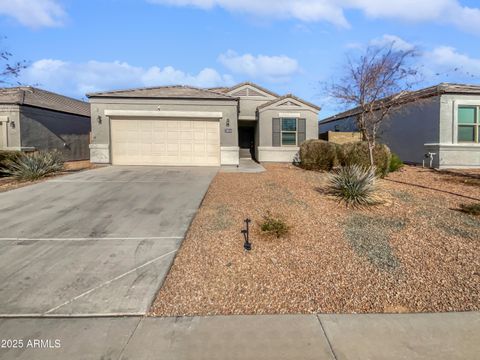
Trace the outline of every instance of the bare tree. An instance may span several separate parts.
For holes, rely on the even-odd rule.
[[[12,61],[13,54],[8,51],[4,49],[0,49],[0,85],[9,84],[13,83],[17,84],[19,83],[14,80],[20,76],[21,71],[27,67],[27,62],[23,60],[21,61]]]
[[[368,143],[370,163],[372,168],[374,165],[373,151],[376,145],[377,137],[382,123],[394,108],[401,103],[403,95],[418,82],[417,76],[419,72],[411,65],[411,61],[416,55],[415,49],[403,50],[395,49],[395,42],[383,47],[368,47],[363,54],[356,59],[347,58],[345,75],[328,88],[329,95],[349,107],[356,107],[359,113],[356,117],[356,124],[364,139]]]

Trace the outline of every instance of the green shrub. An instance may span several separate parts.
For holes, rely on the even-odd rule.
[[[337,197],[348,205],[355,207],[371,205],[378,203],[375,197],[376,187],[376,174],[370,169],[355,164],[342,167],[329,176],[329,189],[331,194]]]
[[[53,151],[51,152],[41,152],[30,154],[22,154],[17,158],[6,163],[6,168],[5,172],[10,175],[13,176],[19,180],[35,180],[44,177],[48,175],[62,170],[64,165],[64,161],[61,155],[58,151]]]
[[[477,204],[461,204],[460,206],[460,210],[463,212],[473,215],[480,215],[480,203],[475,203]]]
[[[7,165],[8,162],[14,161],[23,154],[19,151],[0,151],[0,177],[10,175],[6,173]]]
[[[285,235],[289,232],[289,226],[281,219],[277,218],[273,216],[269,213],[268,213],[263,217],[263,221],[260,225],[261,231],[265,234],[270,235],[274,235],[279,238]]]
[[[329,171],[337,165],[336,149],[336,145],[332,143],[323,140],[311,139],[302,143],[300,147],[300,163],[301,167],[307,170],[318,170]]]
[[[370,168],[369,150],[367,142],[353,142],[351,143],[347,143],[337,146],[337,157],[339,164],[344,167],[346,166],[357,165],[363,168]],[[384,144],[376,144],[376,145],[373,151],[374,163],[376,170],[376,175],[382,177],[386,176],[389,172],[391,155],[390,149]]]
[[[402,161],[398,155],[394,153],[392,153],[391,156],[389,170],[389,172],[394,172],[398,170],[404,166],[404,165]]]

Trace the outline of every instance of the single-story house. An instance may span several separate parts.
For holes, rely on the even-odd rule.
[[[401,104],[393,109],[388,117],[381,126],[379,141],[386,144],[405,162],[420,164],[430,153],[433,158],[433,166],[437,168],[469,168],[480,167],[480,86],[457,84],[444,83],[417,91],[407,92],[401,96]],[[358,108],[335,115],[319,122],[319,133],[330,131],[356,131],[355,119],[359,112]]]
[[[66,160],[80,160],[89,159],[90,108],[88,103],[33,87],[14,87],[12,88],[0,88],[0,150],[16,150],[29,151],[42,150],[46,151],[55,149],[61,152]]]
[[[306,139],[318,138],[318,117],[319,107],[292,95],[279,96],[273,92],[252,83],[243,83],[232,87],[204,89],[187,86],[168,86],[94,93],[87,95],[91,104],[92,124],[91,161],[95,163],[108,163],[124,165],[174,165],[199,166],[238,165],[240,157],[253,157],[259,161],[292,162],[299,150],[299,145]]]

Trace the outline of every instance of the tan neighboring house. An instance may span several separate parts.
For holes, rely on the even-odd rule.
[[[66,160],[83,160],[89,158],[90,108],[88,103],[33,87],[14,87],[12,88],[0,88],[0,150],[17,150],[30,151],[43,150],[47,151],[56,149],[61,152]]]
[[[92,119],[92,142],[90,146],[92,162],[131,165],[213,166],[224,165],[238,165],[240,157],[253,158],[261,162],[292,162],[297,154],[301,143],[305,140],[318,138],[318,117],[319,107],[290,94],[281,96],[253,83],[243,83],[232,87],[204,89],[186,86],[169,86],[94,93],[87,95],[91,105]]]

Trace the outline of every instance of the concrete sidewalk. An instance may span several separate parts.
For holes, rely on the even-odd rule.
[[[163,359],[193,359],[197,360],[234,359],[274,360],[289,359],[324,359],[328,360],[353,359],[463,359],[478,359],[480,352],[480,313],[476,312],[465,313],[376,315],[299,315],[150,318],[141,317],[119,318],[74,318],[0,319],[0,333],[2,339],[23,339],[23,349],[10,349],[0,348],[0,359]],[[34,339],[49,340],[53,348],[25,348],[28,341],[32,344]]]

